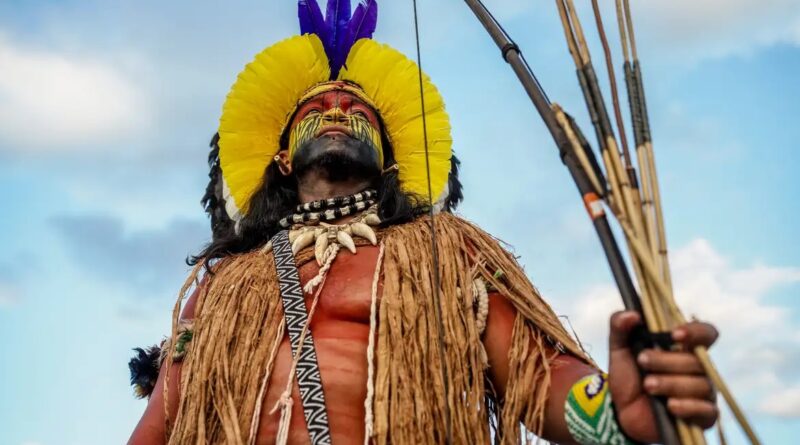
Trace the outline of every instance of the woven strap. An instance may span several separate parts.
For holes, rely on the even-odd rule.
[[[284,310],[286,325],[292,348],[293,354],[297,354],[300,348],[299,360],[296,369],[296,375],[305,418],[311,441],[315,445],[331,445],[331,439],[324,394],[320,371],[310,329],[306,334],[301,348],[300,339],[303,328],[309,322],[299,278],[298,270],[288,237],[288,231],[283,230],[272,238],[272,243],[276,268]]]

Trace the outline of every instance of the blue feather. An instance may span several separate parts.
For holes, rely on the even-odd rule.
[[[376,0],[361,1],[355,10],[344,34],[340,42],[337,46],[337,50],[331,64],[332,73],[337,74],[346,61],[347,56],[355,42],[363,38],[371,38],[376,28],[377,21],[378,7]]]
[[[319,36],[324,43],[330,35],[328,28],[322,15],[322,13],[316,0],[298,0],[298,12],[301,34],[315,34]]]
[[[336,52],[340,45],[342,38],[345,33],[351,17],[351,9],[350,0],[328,0],[326,11],[326,23],[332,32],[330,44],[330,48]]]
[[[353,45],[358,39],[371,37],[375,29],[377,20],[377,4],[375,0],[367,0],[360,2],[353,14],[340,32],[339,38],[333,50],[329,54],[331,65],[332,76],[336,77],[341,68],[344,64],[349,53]]]
[[[356,9],[348,25],[347,31],[343,40],[343,45],[348,47],[348,51],[357,40],[364,38],[372,38],[374,32],[377,24],[378,6],[376,0],[366,0],[361,2]]]
[[[358,6],[351,15],[351,0],[328,0],[324,18],[317,0],[298,0],[298,6],[301,34],[316,34],[321,40],[329,60],[331,71],[331,79],[337,78],[338,74],[355,42],[363,38],[371,38],[376,28],[377,21],[378,7],[376,0],[360,0]]]

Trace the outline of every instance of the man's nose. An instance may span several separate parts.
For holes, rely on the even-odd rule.
[[[335,107],[323,113],[323,123],[330,125],[347,125],[349,122],[347,117],[345,113],[339,107]]]

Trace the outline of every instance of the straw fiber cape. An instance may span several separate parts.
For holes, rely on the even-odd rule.
[[[428,218],[382,230],[379,236],[385,247],[382,270],[383,290],[379,304],[376,350],[373,439],[376,444],[415,444],[443,442],[446,429],[445,411],[449,408],[454,443],[489,443],[486,372],[487,362],[476,321],[474,279],[479,277],[509,301],[517,310],[509,359],[510,374],[504,401],[494,411],[504,434],[502,443],[518,443],[520,419],[533,432],[541,431],[546,398],[550,382],[550,364],[556,352],[547,342],[560,342],[569,353],[590,361],[561,325],[556,315],[538,294],[510,253],[504,250],[496,240],[472,224],[451,214],[438,214],[435,225],[440,258],[441,297],[445,344],[444,358],[449,372],[449,399],[445,395],[438,344],[436,312],[433,308],[431,234]],[[270,377],[273,350],[283,337],[283,313],[272,254],[255,251],[223,259],[203,283],[197,298],[194,335],[183,360],[180,404],[168,443],[246,443],[256,407],[260,383]],[[310,248],[297,254],[298,266],[314,258]],[[175,306],[173,336],[177,331],[182,297]],[[199,266],[187,281],[184,293],[196,278]],[[174,360],[167,356],[167,367]]]

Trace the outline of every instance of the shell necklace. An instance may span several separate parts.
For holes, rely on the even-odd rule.
[[[377,237],[373,228],[381,223],[374,197],[374,191],[368,190],[358,194],[338,199],[334,203],[348,202],[347,198],[351,198],[349,206],[336,209],[327,209],[324,213],[333,213],[345,215],[362,212],[351,220],[341,224],[332,224],[322,221],[318,218],[305,218],[299,213],[286,218],[302,221],[291,226],[288,236],[292,246],[292,251],[295,255],[302,250],[313,244],[315,258],[320,269],[317,276],[308,281],[304,287],[304,292],[311,293],[323,280],[342,246],[355,255],[357,251],[354,237],[360,237],[370,242],[373,246],[377,244]],[[320,206],[327,207],[327,203],[333,203],[334,199],[330,199],[302,205],[304,211],[321,210]],[[263,247],[262,252],[267,253],[271,251],[272,246],[270,241]],[[353,199],[358,195],[364,196],[360,200]]]

